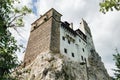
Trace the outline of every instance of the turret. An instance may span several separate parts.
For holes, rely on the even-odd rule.
[[[80,23],[80,28],[79,28],[87,37],[87,39],[88,51],[90,55],[91,51],[95,51],[95,49],[92,37],[90,29],[87,23],[83,18],[82,21]]]

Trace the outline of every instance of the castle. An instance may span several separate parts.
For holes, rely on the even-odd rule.
[[[26,51],[24,59],[24,63],[26,63],[26,65],[31,63],[37,56],[38,55],[43,52],[50,51],[48,52],[58,53],[62,54],[70,58],[71,60],[79,62],[86,62],[88,65],[89,66],[88,60],[88,56],[94,51],[95,51],[95,47],[94,46],[90,29],[88,25],[85,20],[82,19],[81,23],[80,21],[80,26],[77,30],[73,30],[73,26],[72,22],[70,25],[67,21],[63,22],[61,21],[61,17],[62,15],[56,11],[56,10],[52,8],[38,19],[34,22],[33,21],[30,35]]]

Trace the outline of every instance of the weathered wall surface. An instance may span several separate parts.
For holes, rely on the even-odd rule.
[[[39,26],[33,31],[31,32],[27,47],[25,55],[24,62],[28,63],[35,59],[38,54],[45,51],[49,51],[50,45],[51,27],[52,19],[49,19],[49,20]]]
[[[59,53],[60,51],[60,32],[61,18],[61,14],[60,14],[56,11],[54,9],[52,17],[53,18],[52,23],[51,37],[51,39],[50,50],[56,53]]]

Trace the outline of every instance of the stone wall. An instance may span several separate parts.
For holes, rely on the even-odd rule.
[[[57,11],[53,11],[53,16],[52,25],[51,38],[50,50],[54,52],[55,52],[59,53],[60,51],[60,32],[61,18],[61,13],[60,15]]]
[[[55,52],[59,52],[60,44],[60,28],[59,30],[60,24],[60,20],[61,14],[60,14],[56,11],[53,9],[50,10],[34,22],[32,25],[30,36],[28,42],[27,48],[25,54],[24,61],[25,65],[31,63],[31,61],[33,61],[37,56],[39,54],[42,52],[49,51]]]
[[[36,58],[36,56],[42,52],[47,51],[49,51],[50,45],[50,41],[51,29],[51,25],[52,19],[49,19],[49,20],[42,24],[37,28],[33,31],[31,32],[28,43],[25,55],[24,60],[25,63],[29,63],[30,62],[34,59]]]

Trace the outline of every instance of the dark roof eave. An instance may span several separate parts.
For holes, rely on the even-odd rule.
[[[66,29],[70,32],[75,36],[78,34],[72,29],[68,26],[64,25],[66,24],[62,22],[61,25],[62,27]]]

